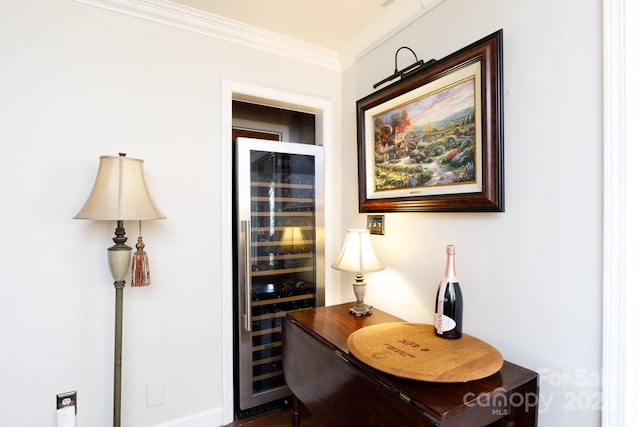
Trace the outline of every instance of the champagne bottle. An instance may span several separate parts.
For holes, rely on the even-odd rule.
[[[462,335],[463,301],[462,294],[455,271],[455,246],[448,245],[446,251],[446,263],[443,277],[439,285],[436,297],[434,328],[437,336],[449,339],[459,339]]]

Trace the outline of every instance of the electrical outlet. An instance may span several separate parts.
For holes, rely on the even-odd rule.
[[[383,235],[385,234],[384,219],[384,215],[367,215],[367,227],[371,233],[369,234]]]
[[[56,395],[56,427],[76,427],[77,403],[77,395],[76,391],[67,392]]]

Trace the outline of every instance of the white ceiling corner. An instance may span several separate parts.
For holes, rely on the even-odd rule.
[[[354,39],[350,41],[339,51],[340,63],[343,69],[347,67],[389,39],[408,25],[434,8],[445,0],[391,0],[392,2],[387,14],[376,22],[371,24]]]

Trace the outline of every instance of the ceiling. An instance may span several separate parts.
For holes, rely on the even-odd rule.
[[[355,40],[372,26],[378,24],[385,19],[385,15],[392,16],[399,4],[406,3],[406,0],[325,0],[317,1],[295,0],[171,0],[176,3],[247,24],[330,49],[338,51]]]

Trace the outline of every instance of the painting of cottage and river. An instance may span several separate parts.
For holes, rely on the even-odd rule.
[[[471,76],[438,89],[372,116],[374,147],[374,168],[375,192],[383,192],[393,190],[408,190],[417,188],[447,186],[476,183],[478,178],[476,172],[476,126],[476,96],[475,77]]]

